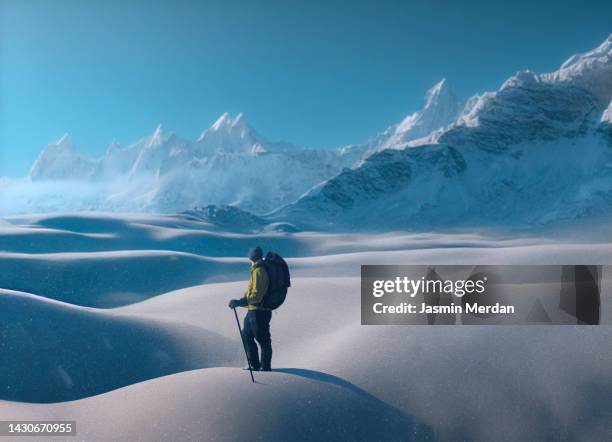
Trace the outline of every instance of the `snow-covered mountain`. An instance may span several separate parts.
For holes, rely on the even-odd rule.
[[[488,224],[524,225],[608,214],[612,209],[612,35],[597,48],[571,57],[556,71],[544,74],[522,71],[511,77],[496,91],[474,96],[462,103],[443,79],[426,93],[424,107],[363,144],[331,149],[302,148],[288,143],[271,142],[252,129],[241,114],[233,117],[225,113],[195,141],[185,140],[158,127],[152,134],[125,148],[114,141],[101,159],[91,159],[77,152],[67,136],[43,149],[22,187],[3,181],[0,193],[0,213],[22,211],[95,210],[176,212],[209,205],[234,206],[260,216],[261,222],[287,222],[302,228],[402,228]]]
[[[539,75],[525,70],[509,78],[498,91],[471,98],[455,122],[442,130],[432,132],[427,138],[428,143],[398,151],[387,150],[371,156],[360,167],[345,171],[312,190],[298,201],[276,212],[272,218],[288,219],[305,228],[409,228],[437,225],[447,226],[495,224],[529,225],[612,213],[612,138],[610,134],[610,110],[612,95],[612,35],[595,50],[571,57],[557,72]]]
[[[357,147],[334,149],[316,149],[302,148],[286,143],[268,141],[248,125],[241,113],[233,118],[225,113],[195,141],[183,139],[172,133],[165,134],[160,126],[150,135],[125,148],[113,141],[102,158],[92,159],[77,152],[66,135],[56,143],[48,145],[40,154],[30,171],[28,185],[38,191],[29,194],[26,210],[50,210],[49,198],[56,202],[57,210],[78,210],[87,209],[172,212],[210,204],[235,205],[261,214],[295,200],[311,187],[332,177],[344,168],[356,165],[363,157],[365,149]],[[83,199],[82,204],[75,198],[63,200],[60,194],[48,195],[52,188],[55,193],[62,182],[73,186],[75,182],[84,182],[99,189],[97,199]],[[7,204],[2,204],[3,211],[11,211]]]
[[[424,138],[447,127],[457,119],[464,107],[464,103],[458,99],[446,79],[443,79],[427,91],[422,110],[410,114],[400,122],[389,127],[383,132],[379,134],[363,146],[370,154],[387,148],[396,149],[404,148],[410,145],[417,144]]]
[[[284,142],[272,142],[262,136],[249,125],[242,114],[232,117],[226,112],[194,141],[183,139],[172,133],[165,134],[160,124],[152,134],[124,147],[114,140],[100,159],[92,159],[76,151],[67,135],[43,149],[33,166],[26,181],[14,186],[6,185],[0,195],[0,209],[1,213],[40,211],[93,210],[175,212],[206,205],[232,205],[259,214],[263,214],[294,201],[313,187],[335,176],[344,169],[356,167],[371,154],[386,148],[403,148],[411,141],[447,126],[458,116],[461,106],[445,79],[427,92],[424,108],[365,143],[332,149],[303,148]],[[86,197],[78,198],[77,188],[91,190]]]
[[[69,135],[65,134],[57,142],[48,145],[34,163],[30,171],[29,175],[31,179],[36,180],[46,179],[53,180],[76,179],[89,179],[95,174],[96,168],[96,162],[77,152],[71,142]]]
[[[599,130],[609,137],[610,141],[612,141],[612,101],[607,108],[602,115]]]

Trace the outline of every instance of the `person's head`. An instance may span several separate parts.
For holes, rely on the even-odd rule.
[[[258,246],[257,246],[250,248],[248,252],[248,257],[250,262],[253,263],[257,261],[262,259],[263,255],[262,249]]]

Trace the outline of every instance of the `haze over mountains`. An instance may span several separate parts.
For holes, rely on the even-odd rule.
[[[486,224],[529,225],[608,214],[612,206],[612,35],[597,48],[571,57],[556,71],[541,75],[525,70],[509,78],[498,91],[470,97],[465,103],[458,99],[444,79],[426,93],[424,108],[363,144],[330,149],[303,148],[287,143],[269,141],[249,126],[242,114],[233,117],[225,113],[194,142],[157,128],[154,133],[127,147],[112,142],[103,158],[93,159],[78,153],[67,135],[42,151],[25,180],[3,181],[0,197],[0,213],[83,210],[176,212],[210,204],[231,205],[264,217],[264,222],[288,221],[302,228],[400,228]]]
[[[86,158],[75,149],[67,135],[57,142],[46,147],[31,168],[29,178],[32,183],[55,181],[83,181],[102,190],[96,197],[77,209],[87,209],[88,205],[101,210],[172,212],[208,204],[232,204],[260,213],[265,212],[296,199],[312,186],[333,176],[343,168],[355,165],[362,155],[355,149],[303,149],[289,144],[268,141],[251,128],[241,114],[233,117],[225,113],[195,141],[183,139],[172,133],[165,134],[160,126],[150,135],[124,148],[114,141],[101,159]]]

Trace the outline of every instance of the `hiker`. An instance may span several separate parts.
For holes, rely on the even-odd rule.
[[[267,294],[270,282],[269,276],[263,259],[263,253],[261,247],[252,247],[248,252],[251,275],[248,287],[243,298],[239,299],[233,299],[228,303],[231,309],[238,307],[247,307],[248,311],[244,321],[242,333],[252,370],[271,371],[272,346],[271,346],[270,323],[272,311],[262,305],[264,296]],[[259,356],[256,340],[261,348],[261,363]]]

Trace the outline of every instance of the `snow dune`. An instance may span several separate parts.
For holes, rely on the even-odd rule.
[[[223,441],[252,440],[273,441],[294,440],[301,441],[324,440],[335,441],[358,440],[426,440],[431,438],[431,429],[358,387],[335,376],[308,370],[288,370],[267,374],[259,374],[257,384],[245,383],[245,372],[235,368],[214,368],[188,372],[149,381],[87,399],[48,406],[0,402],[0,414],[3,419],[16,419],[26,415],[33,419],[61,419],[69,416],[77,421],[77,435],[88,440],[162,441],[175,440],[216,440]]]
[[[612,355],[607,350],[612,334],[610,327],[537,326],[529,327],[503,326],[426,327],[414,326],[360,326],[359,279],[351,277],[297,278],[283,311],[274,314],[272,325],[275,367],[301,367],[325,373],[332,373],[364,389],[389,404],[418,417],[419,421],[433,427],[439,440],[545,440],[553,435],[570,440],[601,440],[612,423],[612,387]],[[202,321],[223,335],[230,337],[235,334],[232,323],[223,313],[226,298],[241,289],[243,283],[223,283],[185,289],[119,309],[122,313],[193,324]]]
[[[0,351],[3,356],[0,365],[0,377],[2,381],[1,398],[30,402],[58,402],[90,396],[155,377],[197,368],[234,364],[240,362],[239,341],[235,336],[231,339],[199,327],[150,319],[126,318],[107,311],[80,307],[25,293],[0,289]]]
[[[612,426],[612,354],[608,350],[612,334],[610,327],[360,326],[359,271],[360,264],[485,263],[612,263],[612,243],[596,236],[520,234],[497,232],[466,233],[322,234],[317,233],[238,235],[179,217],[142,215],[70,214],[9,219],[0,229],[0,344],[0,378],[5,379],[0,398],[0,419],[77,419],[78,437],[87,440],[288,440],[607,440]],[[258,384],[251,384],[247,373],[236,369],[244,363],[233,314],[227,308],[227,300],[242,294],[248,274],[243,251],[258,242],[265,250],[279,248],[289,257],[294,277],[287,303],[272,316],[275,373],[256,373]],[[110,242],[99,241],[86,235],[106,235]],[[66,235],[64,251],[55,235]],[[141,246],[119,249],[123,241]],[[36,243],[22,239],[37,234]]]
[[[0,268],[4,287],[28,292],[78,305],[106,308],[141,301],[149,297],[182,287],[202,283],[216,275],[223,275],[227,277],[244,269],[244,265],[234,260],[213,259],[180,252],[164,251],[115,251],[107,252],[36,254],[1,253]]]
[[[267,250],[274,250],[289,258],[295,276],[313,277],[330,276],[359,276],[360,264],[479,263],[511,263],[586,264],[610,262],[612,245],[597,243],[598,239],[582,237],[575,239],[563,233],[554,238],[506,232],[393,233],[381,234],[279,233],[241,234],[219,231],[209,225],[178,216],[127,215],[86,213],[60,215],[31,215],[7,219],[12,223],[2,227],[0,237],[0,261],[1,287],[34,294],[78,305],[102,308],[116,307],[137,302],[171,291],[205,283],[244,280],[246,272],[245,250],[257,242]]]

